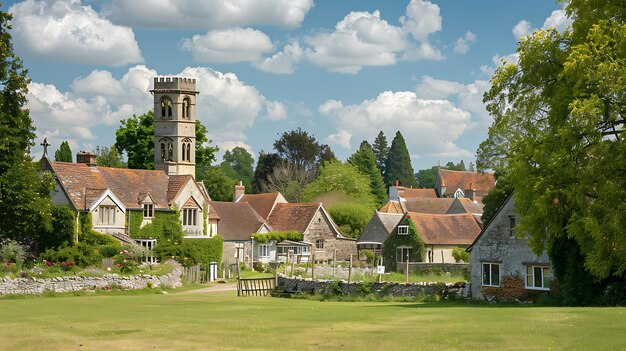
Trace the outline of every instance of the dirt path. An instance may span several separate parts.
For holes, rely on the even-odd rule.
[[[208,287],[181,292],[178,294],[184,294],[182,295],[189,294],[204,293],[211,292],[232,291],[236,291],[237,287],[236,283],[228,283],[224,284],[216,284]]]

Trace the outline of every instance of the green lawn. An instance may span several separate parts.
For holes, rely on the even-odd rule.
[[[236,297],[234,291],[216,293],[116,296],[100,296],[0,299],[0,350],[146,350],[150,349],[209,350],[231,349],[322,350],[447,350],[454,349],[507,350],[589,349],[610,350],[626,349],[626,308],[560,308],[525,306],[470,305],[461,303],[436,303],[432,304],[398,303],[324,302],[264,297]]]

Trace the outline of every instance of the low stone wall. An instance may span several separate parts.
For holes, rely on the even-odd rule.
[[[421,295],[419,294],[445,296],[454,295],[457,297],[466,297],[468,290],[465,283],[408,283],[374,282],[369,284],[373,293],[385,296],[403,297]],[[333,282],[328,280],[318,280],[291,278],[279,275],[278,278],[278,284],[279,288],[286,292],[293,293],[322,293],[326,290],[327,286]],[[339,281],[339,286],[344,295],[359,295],[360,288],[363,282],[353,282]]]
[[[0,278],[0,295],[25,294],[41,294],[46,291],[63,292],[68,292],[86,290],[92,290],[98,288],[105,288],[113,286],[118,286],[124,289],[141,289],[146,288],[149,284],[153,287],[165,286],[170,287],[178,287],[182,286],[181,280],[182,268],[180,265],[176,265],[171,273],[160,276],[154,276],[146,274],[142,274],[130,276],[122,276],[115,274],[106,274],[101,277],[90,277],[70,276],[51,278],[18,278],[12,279],[8,277]]]

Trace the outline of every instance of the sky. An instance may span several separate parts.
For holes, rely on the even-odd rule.
[[[209,139],[220,148],[219,162],[224,151],[239,145],[246,148],[256,157],[260,151],[269,152],[282,133],[300,127],[331,147],[338,159],[346,160],[364,139],[372,142],[381,129],[390,143],[398,130],[404,136],[415,171],[451,161],[475,162],[476,147],[485,139],[492,119],[485,110],[481,95],[489,88],[489,79],[502,60],[514,62],[517,40],[537,29],[552,27],[563,30],[571,23],[558,3],[548,0],[425,1],[421,0],[186,0],[29,0],[4,2],[0,10],[14,13],[12,35],[15,52],[22,58],[31,78],[27,105],[37,131],[36,145],[30,152],[36,160],[42,155],[41,141],[47,136],[52,153],[66,139],[74,152],[113,145],[120,120],[145,113],[154,107],[150,91],[153,76],[195,77],[198,81],[197,118],[207,127]]]

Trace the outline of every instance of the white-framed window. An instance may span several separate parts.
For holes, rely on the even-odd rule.
[[[551,278],[550,268],[547,266],[540,266],[526,265],[526,288],[530,289],[545,290],[549,290]]]
[[[486,262],[482,262],[482,286],[491,286],[500,287],[500,269],[501,263]]]
[[[193,226],[197,225],[197,209],[195,208],[184,208],[183,211],[183,216],[182,221],[184,226]]]
[[[408,235],[409,231],[409,226],[407,225],[402,225],[398,226],[397,234],[399,235]]]
[[[318,240],[316,240],[316,249],[324,249],[324,240],[322,239]]]
[[[143,207],[143,214],[144,218],[153,218],[154,216],[154,205],[152,204],[144,204]]]
[[[397,262],[410,262],[410,258],[412,253],[412,248],[410,247],[399,247],[396,252],[397,258]]]
[[[260,244],[259,247],[259,257],[266,258],[264,257],[269,257],[270,253],[270,249],[269,245],[264,244]]]
[[[462,190],[459,188],[455,191],[454,196],[454,198],[464,198],[464,194]]]
[[[302,255],[302,254],[306,255],[310,254],[310,247],[308,246],[281,246],[277,247],[277,254],[282,255],[287,255],[291,250],[293,254],[298,255]]]
[[[115,224],[115,217],[116,207],[114,206],[99,206],[99,210],[98,208],[99,213],[98,218],[99,218],[98,223],[101,224],[111,225]]]

